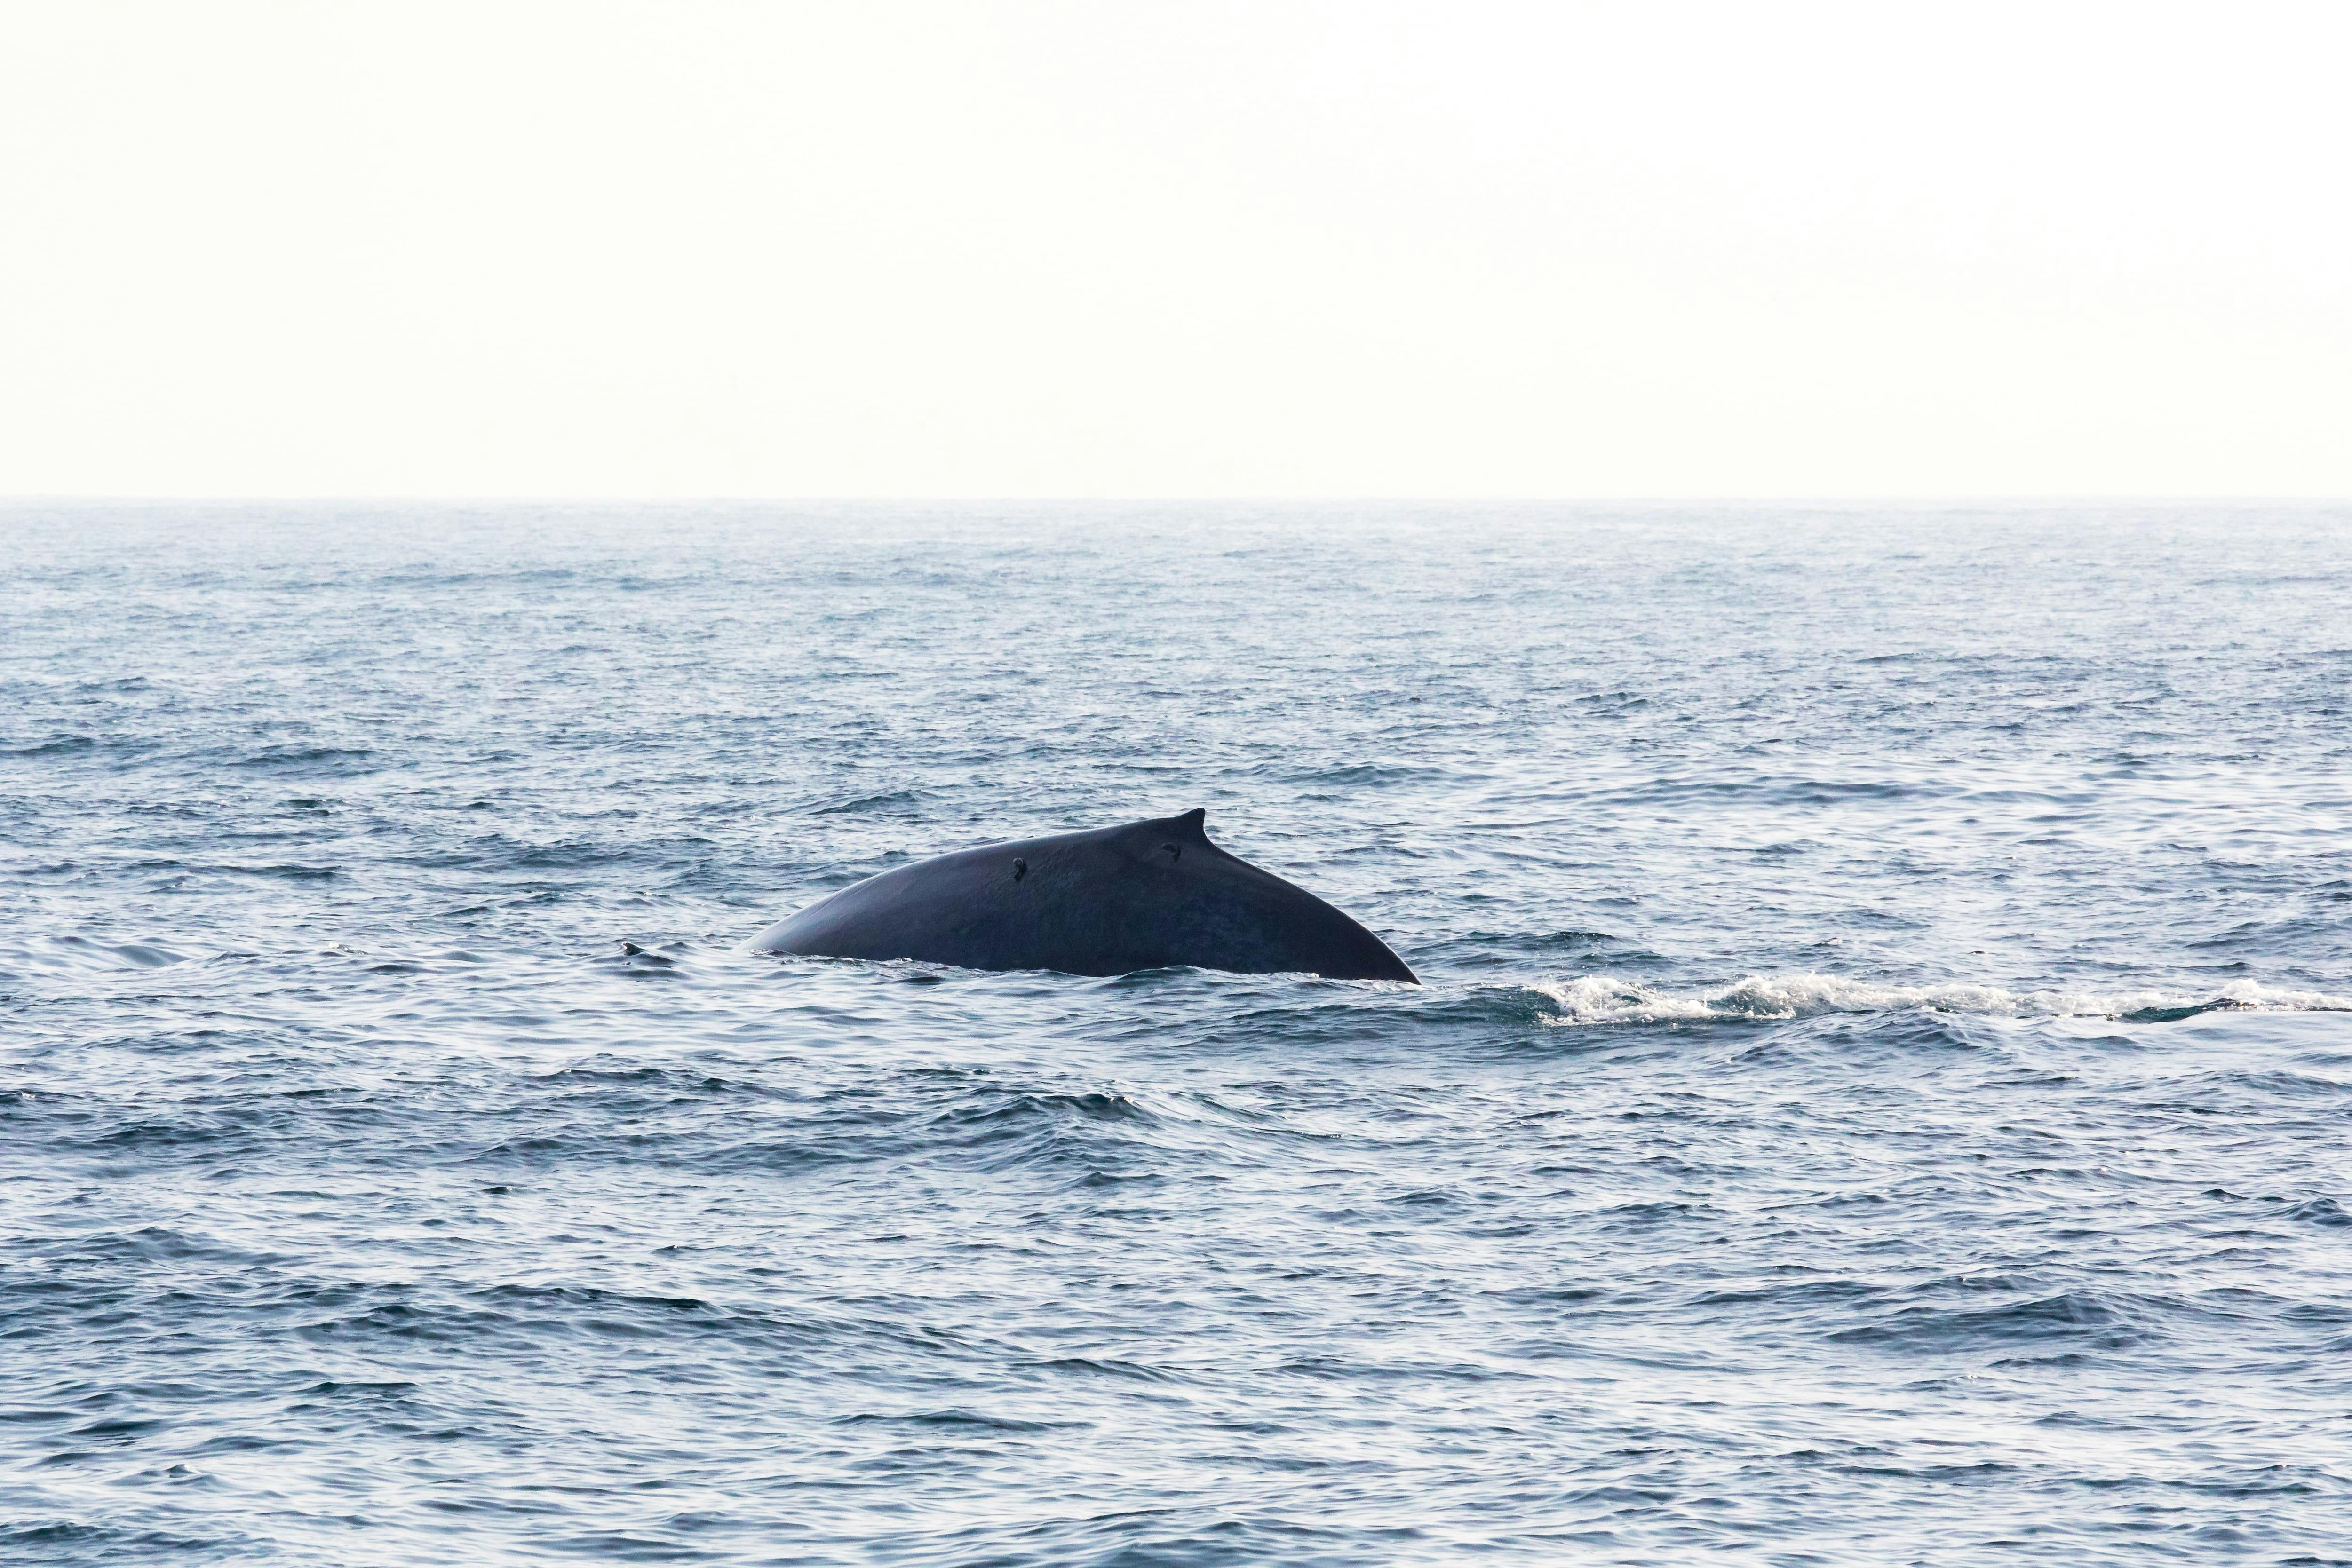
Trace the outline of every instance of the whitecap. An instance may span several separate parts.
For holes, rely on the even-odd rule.
[[[2181,1017],[2210,1010],[2294,1011],[2352,1011],[2352,995],[2291,989],[2241,980],[2207,992],[2147,989],[2097,991],[2051,988],[2021,991],[1960,982],[1918,985],[1890,985],[1811,972],[1748,975],[1727,986],[1680,995],[1619,977],[1601,975],[1538,983],[1533,988],[1560,1009],[1549,1022],[1559,1024],[1771,1021],[1839,1014],[1875,1014],[1913,1009],[2005,1018],[2081,1017]]]

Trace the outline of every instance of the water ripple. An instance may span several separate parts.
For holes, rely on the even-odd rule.
[[[2352,559],[2341,508],[775,507],[57,507],[24,503],[0,520],[0,1559],[32,1563],[648,1561],[725,1563],[1931,1563],[2339,1562],[2351,1512],[2352,808],[2340,718]],[[778,915],[858,877],[940,849],[1202,806],[1219,841],[1317,889],[1387,936],[1428,981],[1419,988],[1171,969],[1101,979],[772,957],[743,945]]]

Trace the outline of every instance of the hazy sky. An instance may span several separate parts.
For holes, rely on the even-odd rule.
[[[2321,5],[1209,4],[235,3],[0,2],[0,494],[684,496],[2352,494],[2352,5]]]

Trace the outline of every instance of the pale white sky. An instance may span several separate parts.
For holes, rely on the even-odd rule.
[[[2352,495],[2352,5],[2334,4],[1345,4],[513,3],[0,2],[0,494],[716,496]]]

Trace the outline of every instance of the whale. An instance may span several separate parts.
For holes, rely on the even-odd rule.
[[[968,849],[887,871],[833,893],[761,932],[751,946],[772,953],[866,960],[905,960],[986,970],[1043,970],[1100,977],[1176,966],[1244,973],[1304,973],[1333,979],[1419,982],[1412,969],[1372,932],[1307,891],[1216,846],[1206,835],[1204,808],[1174,816]]]

